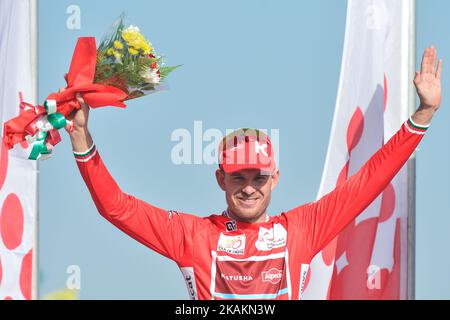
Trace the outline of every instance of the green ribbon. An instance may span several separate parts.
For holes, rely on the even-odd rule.
[[[52,151],[47,148],[46,143],[47,132],[39,132],[38,135],[37,140],[33,143],[33,147],[31,153],[29,157],[30,160],[38,160],[41,156],[42,155],[46,155],[52,153],[50,152]]]
[[[49,114],[47,118],[50,123],[54,128],[58,130],[65,127],[67,125],[67,121],[65,117],[62,114],[58,113],[51,113],[53,114]]]
[[[57,108],[57,104],[55,100],[47,100],[43,103],[48,115],[49,114],[56,113]]]
[[[47,118],[48,122],[52,125],[54,129],[58,130],[67,126],[67,122],[66,118],[62,114],[57,112],[57,105],[55,100],[46,100],[44,104],[45,109],[47,113]],[[52,153],[52,151],[48,149],[46,141],[48,132],[37,132],[37,138],[35,142],[33,142],[33,147],[30,155],[28,159],[33,160],[37,160],[43,155],[47,155]]]

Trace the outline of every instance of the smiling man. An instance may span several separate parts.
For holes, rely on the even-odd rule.
[[[410,157],[423,137],[441,101],[441,80],[442,60],[438,62],[436,70],[436,50],[432,47],[426,49],[423,57],[421,71],[417,73],[414,81],[420,100],[420,107],[389,141],[354,175],[334,190],[317,201],[305,204],[275,216],[269,216],[267,212],[272,190],[276,187],[280,174],[276,166],[270,138],[258,130],[246,129],[238,130],[223,139],[219,147],[219,167],[216,172],[217,183],[225,193],[227,208],[223,213],[202,217],[158,208],[122,191],[107,170],[87,128],[89,108],[79,96],[81,107],[73,116],[75,130],[70,135],[78,167],[100,214],[121,230],[151,249],[175,261],[183,273],[191,299],[300,299],[306,274],[312,259],[321,250],[380,194]]]
[[[261,131],[252,129],[239,129],[223,139],[219,146],[219,168],[216,172],[216,178],[220,187],[225,193],[228,206],[227,215],[232,218],[239,221],[251,223],[263,222],[267,219],[266,210],[269,204],[271,197],[271,191],[276,187],[278,180],[279,172],[276,168],[273,149],[269,137]]]

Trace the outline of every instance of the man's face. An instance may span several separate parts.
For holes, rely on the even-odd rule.
[[[264,173],[257,169],[245,169],[232,173],[226,173],[221,170],[216,170],[216,177],[219,185],[226,194],[226,199],[230,213],[234,218],[240,221],[253,223],[256,222],[263,222],[265,218],[265,213],[270,201],[272,191],[278,183],[279,171],[271,175]]]

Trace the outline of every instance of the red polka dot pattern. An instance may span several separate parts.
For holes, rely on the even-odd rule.
[[[348,154],[351,154],[351,152],[356,146],[360,141],[364,128],[364,116],[360,108],[358,107],[357,107],[351,119],[347,129],[347,142]]]
[[[21,191],[19,182],[8,179],[8,173],[12,164],[10,163],[9,152],[2,140],[0,159],[0,188],[2,192],[8,194],[1,204],[0,217],[0,245],[2,244],[4,248],[14,254],[2,255],[2,251],[0,251],[0,291],[4,296],[0,295],[0,300],[8,300],[31,299],[32,275],[32,249],[23,247],[24,236],[25,212],[20,198],[21,194],[13,192],[13,190]],[[19,280],[17,284],[12,284],[18,286],[11,292],[18,292],[20,287],[19,297],[10,293],[2,291],[2,286],[5,282],[5,274]],[[4,270],[11,265],[21,265],[20,270]],[[19,260],[5,263],[5,259]],[[21,144],[22,148],[27,148],[29,144]],[[27,254],[23,256],[23,250],[29,250]]]
[[[25,299],[30,300],[31,298],[31,286],[32,280],[31,282],[32,270],[32,250],[30,250],[25,256],[23,259],[21,268],[20,277],[20,288],[22,293],[25,298]]]
[[[0,229],[1,237],[6,248],[10,250],[14,250],[20,245],[22,241],[24,220],[23,210],[19,199],[16,194],[13,193],[8,195],[4,202],[1,210],[0,221]]]
[[[379,213],[378,217],[368,217],[357,223],[353,221],[325,248],[321,252],[322,259],[318,262],[327,266],[333,266],[331,278],[328,285],[323,288],[327,288],[326,299],[400,299],[400,285],[401,237],[400,218],[394,217],[396,202],[396,191],[392,181],[381,194]],[[364,139],[372,139],[364,135],[365,122],[363,110],[357,106],[348,124],[346,132],[347,159],[339,173],[336,182],[336,187],[344,183],[349,177],[349,170],[352,160],[352,151],[360,144],[364,144]],[[384,265],[378,266],[374,264],[374,252],[377,239],[377,232],[380,232],[380,224],[388,221],[392,227],[393,243],[391,249],[382,247],[387,250],[386,255],[393,255],[393,265],[389,266]],[[382,111],[386,111],[388,103],[388,77],[384,74],[383,107]],[[346,262],[339,261],[339,269],[336,263],[337,257],[345,257]],[[380,141],[380,148],[384,142],[384,141]],[[313,274],[315,270],[310,270]],[[309,271],[308,276],[312,276]],[[370,274],[368,270],[372,270]]]

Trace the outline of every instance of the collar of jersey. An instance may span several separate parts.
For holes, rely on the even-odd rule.
[[[243,222],[238,220],[233,219],[229,216],[228,209],[224,211],[223,212],[221,217],[224,219],[224,222],[231,220],[237,221],[236,222],[238,231],[240,229],[258,229],[262,226],[267,225],[267,223],[271,222],[271,218],[270,216],[266,214],[266,221],[262,222],[254,223]]]

